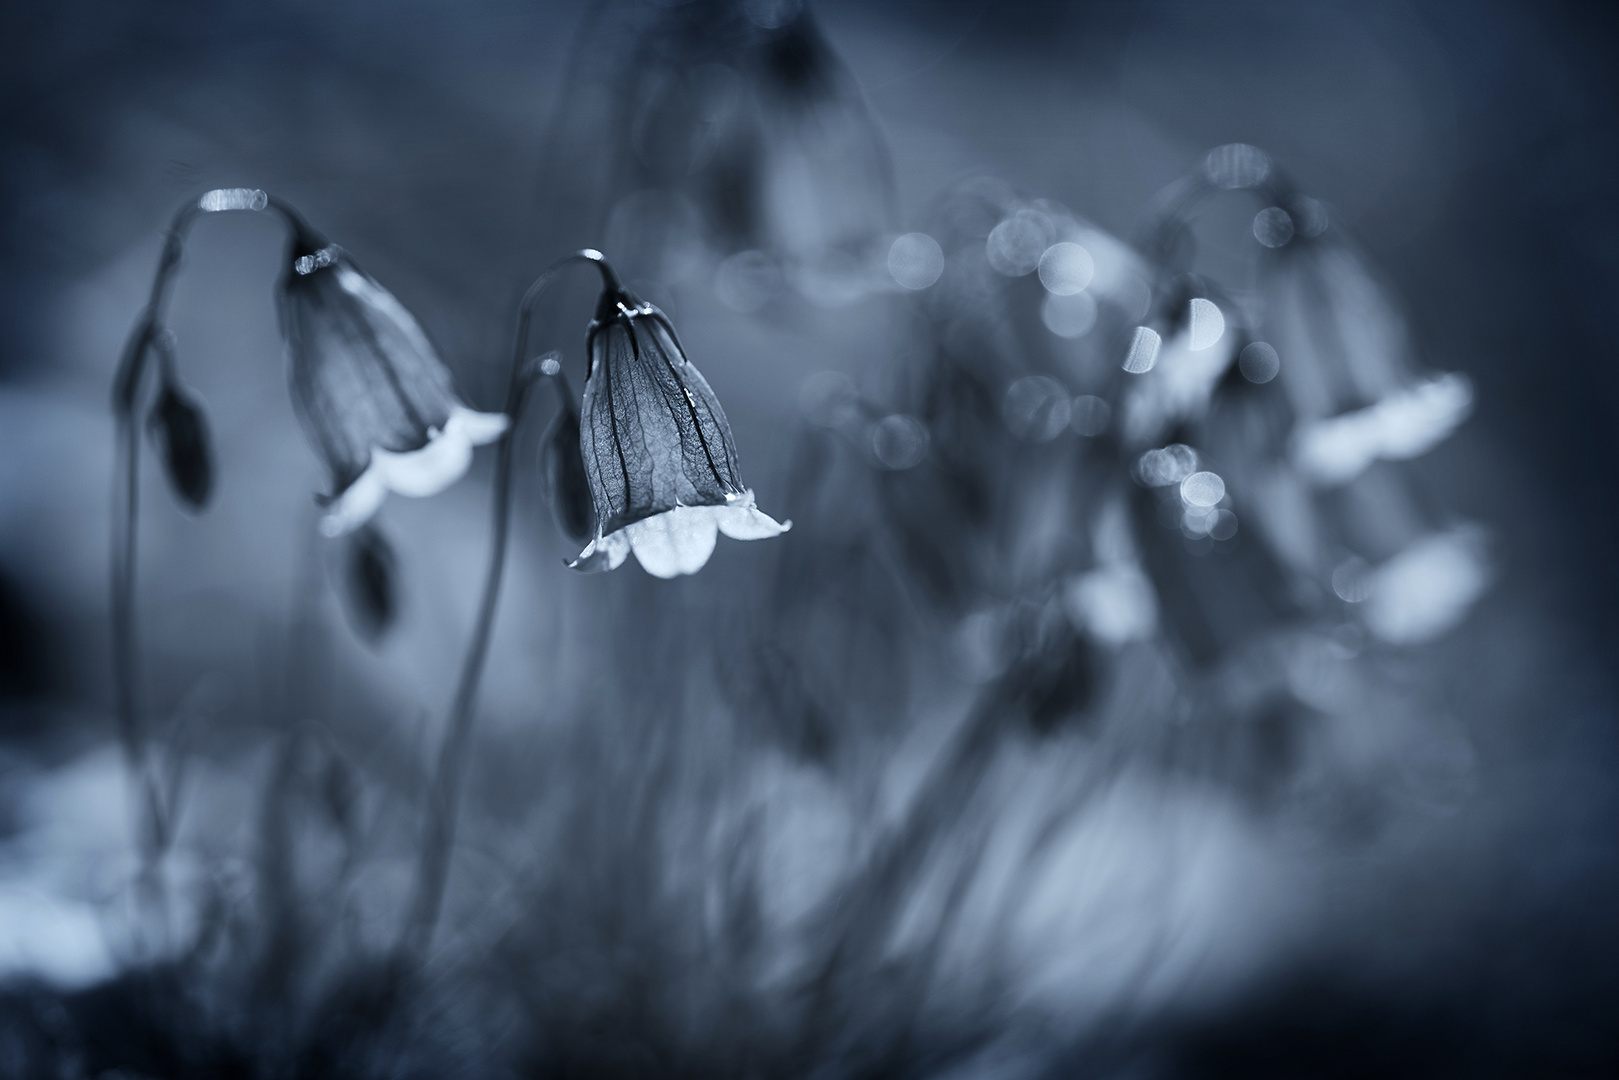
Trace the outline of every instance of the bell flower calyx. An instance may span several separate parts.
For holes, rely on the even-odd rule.
[[[447,369],[413,315],[339,248],[329,244],[300,222],[295,225],[290,264],[279,293],[280,325],[290,353],[292,401],[311,441],[331,472],[332,488],[320,529],[328,536],[347,534],[371,518],[390,490],[413,498],[436,494],[464,475],[475,447],[495,441],[507,430],[509,419],[503,414],[480,413],[465,406],[454,392]]]
[[[703,376],[689,361],[664,312],[625,291],[605,263],[599,262],[607,284],[587,333],[588,370],[581,414],[581,449],[597,519],[597,535],[570,566],[585,571],[615,570],[633,550],[644,570],[663,579],[696,572],[705,565],[716,545],[717,532],[742,541],[772,537],[787,531],[792,522],[779,523],[756,508],[754,494],[740,481],[734,438],[722,408]]]

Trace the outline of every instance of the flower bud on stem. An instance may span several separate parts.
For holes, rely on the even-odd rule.
[[[167,910],[160,865],[173,836],[173,792],[166,793],[150,763],[137,689],[139,657],[135,620],[139,470],[139,433],[136,418],[154,352],[161,366],[157,379],[162,394],[157,415],[171,476],[183,498],[200,510],[211,485],[211,464],[207,461],[206,430],[202,415],[180,387],[172,355],[172,336],[162,323],[173,281],[183,263],[184,241],[192,224],[203,213],[225,210],[274,210],[289,226],[298,227],[302,219],[290,206],[256,189],[218,189],[184,205],[171,219],[147,302],[125,344],[113,382],[112,406],[116,425],[110,586],[110,609],[115,696],[120,742],[132,782],[140,869],[137,887],[143,927],[147,913],[167,938]]]

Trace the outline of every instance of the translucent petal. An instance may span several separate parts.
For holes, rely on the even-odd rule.
[[[1133,562],[1103,566],[1070,581],[1064,597],[1068,613],[1073,622],[1105,644],[1116,646],[1150,637],[1156,628],[1158,616],[1157,598],[1149,580]]]
[[[1300,469],[1311,480],[1322,485],[1335,485],[1347,482],[1365,470],[1378,456],[1380,432],[1368,413],[1360,412],[1312,424],[1301,425],[1295,438],[1295,458]]]
[[[1489,585],[1491,574],[1485,551],[1485,536],[1478,527],[1463,525],[1414,543],[1373,572],[1368,584],[1369,594],[1364,615],[1368,629],[1378,638],[1396,645],[1416,644],[1436,638],[1458,624]]]
[[[1461,375],[1445,375],[1384,398],[1373,406],[1299,428],[1296,451],[1300,467],[1319,484],[1341,484],[1355,477],[1377,459],[1406,460],[1422,455],[1450,435],[1470,411],[1472,399],[1471,384]]]
[[[411,497],[426,497],[440,492],[460,478],[471,464],[472,448],[500,435],[509,422],[503,414],[482,414],[457,405],[444,429],[419,450],[399,454],[379,447],[373,448],[368,469],[333,500],[331,509],[321,522],[321,532],[330,537],[342,536],[372,518],[389,490]]]
[[[388,488],[379,470],[373,465],[334,499],[320,523],[320,529],[324,536],[336,538],[361,526],[374,515],[386,496]]]
[[[584,573],[596,573],[610,571],[618,568],[629,554],[630,543],[623,529],[603,537],[598,537],[590,542],[575,560],[569,563],[569,567]]]
[[[705,565],[715,548],[717,537],[717,525],[714,507],[678,507],[631,524],[623,529],[638,560],[647,572],[662,578],[695,573]]]
[[[372,469],[379,470],[386,487],[403,495],[414,497],[425,497],[442,491],[465,473],[472,459],[472,444],[463,431],[451,432],[447,430],[433,438],[419,450],[400,454],[378,448],[374,450]]]
[[[509,418],[503,413],[485,413],[472,410],[457,404],[452,410],[445,428],[446,435],[460,433],[474,446],[482,446],[497,440],[509,427]]]
[[[385,320],[414,351],[419,356],[437,359],[435,351],[413,316],[393,295],[351,264],[339,261],[334,272],[340,288],[375,313],[371,318]]]
[[[791,529],[791,521],[779,523],[756,508],[753,494],[750,489],[729,505],[712,508],[719,531],[735,540],[753,540],[774,537]]]
[[[1448,374],[1417,385],[1402,393],[1385,398],[1378,411],[1382,432],[1381,442],[1382,456],[1392,460],[1403,460],[1420,456],[1448,437],[1470,412],[1472,403],[1472,387],[1464,375]]]

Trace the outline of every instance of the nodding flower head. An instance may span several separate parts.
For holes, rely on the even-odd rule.
[[[467,408],[454,393],[448,372],[414,317],[344,252],[299,222],[294,227],[289,266],[279,293],[280,322],[290,352],[292,400],[308,435],[332,474],[332,489],[321,528],[327,536],[343,535],[369,520],[390,490],[409,496],[437,494],[463,475],[470,463],[473,447],[499,439],[509,425],[506,415],[480,413]]]
[[[763,539],[785,532],[792,523],[779,523],[755,508],[754,495],[740,481],[733,436],[723,410],[705,379],[689,361],[663,311],[629,294],[602,262],[606,285],[586,337],[589,367],[582,405],[581,448],[597,519],[596,537],[570,566],[590,571],[615,569],[633,549],[644,570],[664,579],[702,569],[715,547],[717,531],[739,540]]]

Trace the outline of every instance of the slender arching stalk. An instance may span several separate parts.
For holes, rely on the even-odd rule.
[[[173,279],[181,263],[185,235],[201,208],[194,202],[182,208],[171,221],[147,303],[125,347],[114,382],[113,407],[116,425],[111,566],[111,606],[112,654],[119,736],[132,786],[140,871],[137,886],[137,903],[151,906],[159,921],[166,921],[166,907],[159,865],[169,830],[158,782],[149,765],[137,686],[138,652],[135,619],[137,540],[139,513],[139,432],[136,411],[152,351],[164,348],[162,319]]]
[[[511,480],[516,427],[529,389],[538,378],[549,375],[540,365],[524,362],[535,303],[561,270],[578,262],[594,262],[609,288],[619,288],[618,279],[599,251],[584,249],[554,263],[533,282],[521,301],[505,411],[510,423],[498,446],[492,492],[490,555],[474,630],[465,656],[429,788],[425,823],[419,852],[414,895],[396,952],[398,958],[424,953],[430,942],[440,914],[457,824],[461,785],[465,774],[475,716],[476,700],[492,632],[508,543]]]
[[[112,403],[116,428],[111,542],[110,609],[115,703],[120,741],[134,791],[137,847],[140,859],[139,897],[142,904],[150,903],[161,920],[167,917],[159,865],[173,833],[168,804],[148,760],[147,737],[138,692],[139,652],[135,618],[139,508],[139,427],[137,415],[153,352],[157,352],[162,366],[160,378],[174,379],[171,339],[163,321],[174,279],[182,264],[185,239],[193,222],[204,213],[228,210],[272,210],[291,226],[302,221],[289,205],[256,189],[224,189],[209,192],[179,209],[170,223],[147,303],[125,345],[114,380]]]

